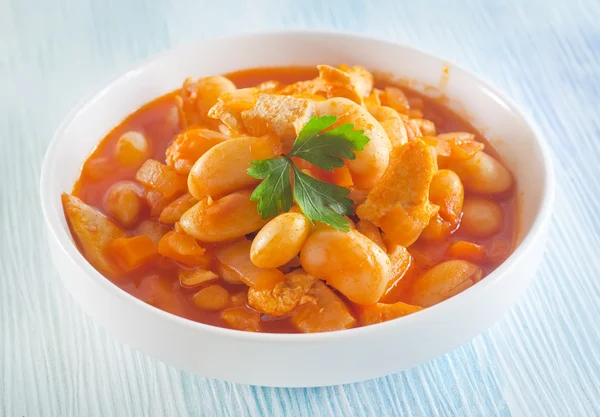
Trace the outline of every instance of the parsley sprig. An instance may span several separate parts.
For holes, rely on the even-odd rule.
[[[311,220],[325,223],[339,230],[349,231],[349,224],[344,215],[352,214],[354,201],[347,197],[350,191],[346,188],[318,180],[299,170],[290,158],[295,157],[301,158],[327,171],[344,166],[344,159],[356,159],[355,151],[361,151],[369,141],[362,130],[354,130],[353,124],[345,124],[327,131],[337,120],[337,116],[313,116],[299,133],[289,154],[276,158],[253,161],[247,171],[252,177],[263,180],[252,193],[251,200],[258,201],[258,211],[264,219],[275,216],[281,211],[286,212],[290,210],[294,200],[301,208],[305,216]]]

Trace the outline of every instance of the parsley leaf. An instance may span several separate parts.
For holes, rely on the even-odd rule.
[[[247,171],[250,176],[263,180],[252,193],[250,200],[259,202],[257,208],[264,220],[290,210],[294,199],[309,220],[323,222],[339,230],[349,231],[349,221],[343,216],[353,213],[353,201],[347,197],[350,193],[348,189],[316,179],[297,168],[289,157],[300,157],[320,168],[333,172],[334,168],[344,166],[344,159],[356,159],[355,151],[363,150],[369,139],[362,130],[354,130],[353,124],[345,124],[327,131],[337,120],[337,116],[313,116],[300,132],[289,154],[276,158],[253,161]],[[292,185],[291,176],[294,180]]]
[[[259,179],[264,179],[251,194],[250,200],[254,201],[258,201],[258,211],[264,219],[275,216],[281,211],[288,212],[292,205],[292,193],[289,166],[289,160],[285,158],[273,158],[263,160],[251,161],[251,167],[247,171],[250,176]]]
[[[353,213],[353,200],[347,197],[350,191],[346,188],[318,180],[306,174],[291,164],[294,178],[294,187],[293,192],[294,198],[304,213],[309,219],[325,223],[337,229],[345,232],[349,231],[349,222],[343,215]]]
[[[323,130],[328,128],[334,124],[337,119],[337,116],[313,116],[300,132],[293,146],[289,156],[295,156],[306,160],[319,167],[328,171],[332,171],[336,168],[344,166],[344,162],[342,158],[349,159],[356,159],[355,150],[363,150],[365,145],[369,142],[369,138],[364,135],[364,131],[360,130],[353,130],[354,126],[351,124],[345,124],[331,130],[323,132]]]

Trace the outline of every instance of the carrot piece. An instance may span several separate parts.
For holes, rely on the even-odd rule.
[[[341,330],[354,327],[356,325],[356,321],[345,302],[332,290],[326,284],[317,279],[308,295],[314,298],[314,302],[308,302],[296,308],[291,317],[292,322],[298,330],[304,333],[324,332],[328,331]]]
[[[337,168],[331,173],[332,183],[344,187],[353,187],[353,181],[348,167],[344,165],[344,166]]]
[[[158,244],[158,253],[164,256],[172,259],[190,267],[197,266],[207,268],[210,264],[211,258],[204,248],[200,246],[194,238],[185,234],[172,231],[165,234],[160,240]]]
[[[314,165],[303,159],[298,157],[291,157],[291,159],[295,166],[300,170],[309,169],[314,166]]]
[[[309,169],[311,176],[325,182],[331,183],[336,185],[348,188],[353,186],[354,183],[349,170],[347,166],[336,168],[331,172],[310,164]]]
[[[449,255],[455,258],[464,260],[480,264],[485,260],[485,247],[471,242],[465,241],[458,241],[452,245],[449,249]]]
[[[301,170],[309,170],[308,174],[317,179],[326,182],[348,188],[354,185],[350,172],[347,166],[336,168],[332,171],[328,171],[320,168],[313,164],[303,159],[295,157],[291,158],[297,168]]]
[[[109,242],[108,249],[117,262],[125,271],[129,271],[145,263],[154,258],[157,254],[157,249],[152,239],[147,236],[134,236],[136,237],[123,238],[119,238]]]
[[[166,224],[174,224],[179,221],[182,215],[189,209],[199,201],[194,198],[188,193],[187,193],[182,196],[178,198],[166,206],[162,211],[159,218],[160,222]]]
[[[179,175],[171,168],[153,159],[147,159],[137,172],[136,176],[136,180],[148,188],[159,192],[167,199],[181,194],[187,190],[187,179],[185,176]]]

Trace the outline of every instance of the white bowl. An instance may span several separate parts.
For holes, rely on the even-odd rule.
[[[403,370],[439,356],[466,342],[498,320],[516,301],[531,281],[542,256],[550,219],[554,190],[554,176],[549,153],[537,129],[510,99],[472,74],[451,65],[447,81],[442,76],[445,61],[405,46],[350,34],[296,31],[242,35],[205,41],[167,51],[129,70],[72,111],[58,129],[45,156],[41,178],[41,201],[53,260],[66,287],[82,308],[107,330],[128,345],[175,366],[209,377],[255,385],[294,387],[323,386],[361,381]],[[179,87],[185,78],[214,75],[252,67],[355,63],[416,81],[413,86],[440,85],[451,106],[460,111],[467,109],[470,121],[477,127],[484,128],[486,135],[516,177],[519,197],[519,245],[507,261],[479,283],[451,299],[416,314],[372,326],[322,334],[268,334],[244,332],[215,327],[180,318],[150,306],[118,288],[94,269],[79,252],[74,244],[64,217],[60,194],[71,191],[85,159],[103,137],[128,115],[149,101]]]

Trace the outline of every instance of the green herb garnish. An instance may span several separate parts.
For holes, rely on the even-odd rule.
[[[346,188],[318,180],[303,172],[295,166],[290,157],[301,158],[324,170],[331,171],[344,165],[344,159],[356,159],[355,151],[361,151],[369,141],[362,130],[354,130],[354,124],[345,124],[333,129],[324,131],[335,123],[337,116],[313,116],[300,132],[289,154],[276,158],[253,161],[247,171],[253,178],[263,179],[251,195],[251,200],[258,201],[258,211],[264,219],[277,215],[280,211],[288,212],[294,199],[309,220],[323,222],[339,230],[349,231],[349,224],[344,215],[352,214],[354,201],[347,197],[350,191]],[[293,188],[291,178],[293,177]]]

